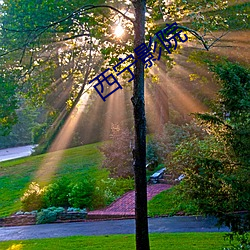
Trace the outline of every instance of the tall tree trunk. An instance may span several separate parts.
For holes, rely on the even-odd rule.
[[[135,146],[133,150],[134,165],[135,181],[135,200],[136,230],[136,250],[149,250],[148,224],[147,213],[147,193],[146,170],[146,121],[145,114],[144,91],[144,65],[142,61],[138,59],[137,55],[135,53],[135,60],[138,60],[135,64],[135,75],[133,93],[132,101],[134,109],[135,142]],[[134,29],[135,33],[134,42],[134,46],[135,48],[145,42],[145,20],[146,4],[146,0],[137,0],[132,2],[135,8],[135,16]]]

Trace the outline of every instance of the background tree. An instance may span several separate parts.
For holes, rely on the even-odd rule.
[[[8,72],[2,72],[0,79],[0,101],[1,99],[0,106],[0,136],[3,136],[9,134],[13,125],[17,122],[17,115],[16,110],[18,107],[18,101],[16,91],[16,86],[13,82],[12,78],[7,76]]]
[[[196,116],[200,125],[210,134],[201,141],[196,137],[191,140],[184,142],[172,156],[170,164],[170,168],[175,174],[185,173],[185,178],[181,186],[181,190],[185,193],[187,197],[195,201],[202,212],[210,215],[214,215],[220,219],[220,221],[230,227],[232,231],[236,231],[241,233],[249,229],[249,221],[250,217],[249,212],[250,197],[249,193],[250,189],[249,173],[250,161],[249,143],[250,133],[250,119],[249,115],[250,107],[250,71],[238,64],[227,62],[211,64],[210,67],[217,75],[222,87],[219,93],[217,105],[214,113],[198,114]],[[237,213],[244,210],[245,214]]]
[[[131,148],[132,146],[132,136],[127,128],[124,129],[117,124],[113,124],[111,128],[111,133],[110,137],[111,141],[106,143],[100,147],[100,151],[104,154],[105,158],[102,164],[102,167],[108,169],[110,172],[110,177],[115,178],[124,178],[133,177],[134,173],[133,168],[133,160]]]
[[[178,125],[171,123],[167,123],[160,132],[154,134],[149,140],[147,144],[147,159],[148,163],[152,163],[155,168],[160,164],[167,164],[167,159],[170,154],[174,152],[179,144],[184,141],[187,140],[195,135],[200,139],[204,138],[206,134],[193,120],[183,125]]]

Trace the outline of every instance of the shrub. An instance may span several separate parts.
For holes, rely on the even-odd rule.
[[[70,205],[74,207],[81,208],[87,207],[91,207],[92,200],[92,196],[94,192],[94,187],[93,182],[90,181],[86,179],[72,186],[72,190],[70,191],[68,200]]]
[[[157,146],[158,146],[157,142],[151,139],[147,144],[146,152],[146,156],[148,167],[147,165],[147,170],[152,171],[156,170],[155,169],[158,165],[159,161],[159,157],[157,153]]]
[[[69,205],[68,196],[70,192],[71,189],[69,180],[65,178],[62,178],[49,185],[45,188],[44,199],[44,201],[45,207],[49,207],[53,206],[60,207],[68,207]]]
[[[79,208],[69,207],[68,209],[67,207],[67,212],[76,212],[83,213],[87,213],[87,210],[85,208],[81,209]]]
[[[42,208],[43,206],[43,199],[44,189],[40,187],[38,183],[34,182],[32,182],[29,186],[28,190],[27,190],[21,198],[22,205],[22,209],[25,211],[29,211],[38,210]]]
[[[95,190],[93,196],[93,204],[95,208],[98,208],[106,206],[110,204],[126,192],[127,192],[134,189],[134,180],[131,178],[121,178],[117,179],[111,178],[105,178],[107,179],[102,179],[96,182],[96,185]]]
[[[113,193],[118,197],[131,190],[134,190],[134,179],[132,178],[118,178],[120,179],[116,179],[116,185],[113,186]]]
[[[42,224],[55,222],[59,213],[64,212],[64,208],[60,207],[50,207],[46,209],[42,209],[40,212],[38,212],[36,220],[36,224]]]
[[[223,248],[223,250],[250,250],[250,241],[247,233],[240,234],[238,233],[227,233],[224,238],[229,240],[231,246],[229,247]],[[235,240],[238,242],[235,244],[233,244]]]
[[[111,203],[116,199],[116,197],[113,193],[112,190],[113,188],[116,184],[116,180],[113,178],[105,178],[107,179],[102,179],[97,181],[95,187],[93,195],[93,204],[95,209],[103,207],[110,204]]]
[[[201,211],[208,214],[214,215],[221,212],[228,213],[233,210],[240,209],[244,210],[244,204],[240,203],[239,196],[232,187],[237,184],[237,180],[231,168],[228,167],[227,162],[227,155],[224,154],[223,149],[223,145],[213,137],[211,135],[203,140],[195,138],[184,143],[179,146],[177,151],[172,154],[172,158],[169,162],[168,168],[172,173],[175,178],[182,173],[185,177],[182,182],[182,184],[179,188],[180,193],[185,193],[186,198],[195,201]]]
[[[48,124],[47,123],[43,123],[41,124],[37,124],[32,130],[32,134],[33,138],[32,139],[34,144],[38,144],[40,141],[43,135],[45,134],[48,127]]]

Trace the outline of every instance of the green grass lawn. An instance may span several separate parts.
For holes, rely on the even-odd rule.
[[[63,238],[44,239],[34,240],[10,241],[0,243],[0,250],[51,250],[55,249],[56,250],[75,250],[84,249],[88,250],[93,249],[109,250],[111,249],[128,250],[135,249],[135,235],[111,235],[107,236],[78,236]],[[150,240],[151,250],[199,250],[222,250],[222,248],[228,246],[228,242],[223,240],[224,233],[169,233],[167,234],[150,234]]]
[[[189,203],[178,194],[177,193],[174,186],[171,188],[162,192],[151,199],[148,204],[148,215],[152,217],[164,215],[174,215],[178,212],[184,212],[185,214],[192,215],[190,214],[195,215],[199,214],[197,207],[194,206],[194,204]]]
[[[46,156],[46,154],[42,155],[34,156],[0,163],[0,217],[3,217],[21,209],[21,205],[20,198],[23,194],[25,190],[32,181],[36,181],[35,174],[41,166],[43,160]],[[96,143],[70,149],[64,151],[62,158],[56,167],[56,171],[53,175],[51,180],[59,178],[63,176],[73,181],[80,181],[86,174],[94,176],[98,174],[99,178],[107,176],[107,171],[101,171],[98,167],[102,161],[102,156],[97,147],[101,143]],[[57,155],[56,151],[55,153],[50,153],[52,157]]]

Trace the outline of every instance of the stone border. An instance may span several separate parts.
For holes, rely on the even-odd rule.
[[[30,214],[18,215],[16,214],[11,216],[3,218],[0,218],[0,227],[16,226],[35,225],[36,223],[36,215],[34,214]],[[73,222],[82,221],[86,219],[87,213],[79,212],[63,212],[58,215],[57,220],[53,223],[68,222]]]

